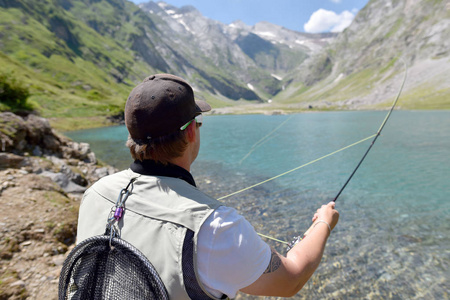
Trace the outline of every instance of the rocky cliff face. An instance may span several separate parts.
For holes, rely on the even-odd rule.
[[[76,143],[55,132],[49,125],[48,120],[34,115],[22,117],[9,113],[0,113],[0,138],[1,142],[0,163],[0,204],[2,211],[0,218],[0,299],[57,299],[58,277],[66,253],[75,242],[78,206],[83,192],[99,178],[117,171],[111,167],[100,165],[87,143]]]
[[[374,103],[393,97],[397,91],[396,87],[400,87],[401,74],[397,74],[403,72],[403,62],[408,67],[408,77],[405,87],[405,93],[410,102],[423,101],[429,97],[445,98],[444,94],[448,95],[450,83],[450,63],[449,59],[450,51],[450,3],[446,1],[430,1],[408,0],[401,1],[379,0],[370,2],[359,14],[351,26],[336,41],[333,48],[337,51],[332,58],[338,63],[334,65],[333,73],[346,75],[360,71],[365,66],[372,66],[378,70],[386,70],[389,75],[378,78],[376,86],[372,81],[372,87],[367,95],[363,97],[348,99],[343,103],[351,103],[355,105],[362,103]],[[364,45],[359,52],[349,51],[349,48],[355,48],[359,45]],[[390,74],[393,80],[386,79]],[[408,105],[406,101],[404,105]]]
[[[218,94],[234,100],[242,99],[257,100],[277,94],[282,88],[282,78],[301,64],[307,57],[321,49],[334,39],[335,34],[306,34],[292,31],[276,25],[265,22],[259,23],[254,26],[248,26],[241,22],[237,22],[228,25],[206,18],[192,6],[186,6],[178,8],[163,2],[155,3],[151,1],[138,6],[148,14],[161,34],[160,38],[166,45],[170,45],[170,50],[165,53],[176,51],[178,55],[172,56],[172,62],[166,62],[174,69],[178,69],[192,78],[193,85],[200,90],[207,90],[213,94]],[[177,62],[182,56],[188,64],[181,65]],[[207,81],[196,79],[198,75]]]
[[[312,88],[305,94],[306,98],[319,100],[316,104],[320,103],[341,108],[383,107],[390,104],[402,83],[406,64],[408,76],[402,96],[405,100],[400,102],[400,106],[407,108],[440,108],[436,106],[426,107],[425,103],[429,101],[437,104],[448,103],[450,80],[450,60],[450,3],[444,0],[432,1],[406,0],[371,0],[357,15],[352,24],[322,51],[313,55],[300,69],[307,72],[299,72],[294,81],[299,80]]]

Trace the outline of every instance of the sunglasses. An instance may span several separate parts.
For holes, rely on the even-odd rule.
[[[200,114],[196,116],[195,117],[195,118],[191,120],[187,123],[179,128],[181,129],[179,130],[185,130],[193,121],[194,119],[198,125],[199,123],[199,126],[201,126],[203,122],[203,116],[204,115]]]

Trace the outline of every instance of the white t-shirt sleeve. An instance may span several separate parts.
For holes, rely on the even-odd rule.
[[[198,234],[197,245],[197,261],[199,278],[208,292],[217,297],[221,297],[225,293],[229,298],[234,298],[237,292],[241,289],[250,285],[258,279],[266,269],[269,264],[271,256],[271,248],[260,237],[255,231],[252,225],[232,208],[222,206],[212,213],[203,224]]]

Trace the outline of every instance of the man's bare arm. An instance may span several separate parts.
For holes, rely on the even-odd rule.
[[[277,252],[276,250],[272,249],[271,255],[271,259],[267,268],[264,272],[263,274],[266,274],[274,272],[279,268],[281,264],[281,260],[280,256]]]
[[[332,230],[338,221],[339,216],[338,212],[334,209],[334,203],[322,206],[314,216],[313,220],[315,221],[308,232],[308,236],[300,242],[288,252],[286,257],[278,253],[273,248],[270,262],[265,272],[252,284],[245,288],[241,289],[241,291],[248,294],[269,296],[290,297],[296,294],[307,282],[319,265],[330,231],[326,223],[330,224]],[[324,219],[327,222],[317,222]]]

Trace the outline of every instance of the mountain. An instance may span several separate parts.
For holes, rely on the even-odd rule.
[[[162,2],[148,2],[138,6],[125,0],[0,0],[0,73],[10,74],[29,88],[31,95],[29,100],[38,112],[52,121],[52,125],[64,129],[105,125],[106,116],[120,114],[131,88],[148,75],[157,72],[174,73],[187,79],[193,86],[198,97],[211,103],[214,108],[243,106],[246,111],[261,107],[294,111],[315,107],[319,109],[353,109],[385,107],[400,86],[403,71],[401,61],[407,61],[409,72],[401,106],[405,108],[449,108],[449,59],[449,5],[446,1],[372,0],[359,12],[351,26],[341,33],[309,34],[297,32],[264,21],[251,27],[239,21],[227,25],[207,18],[192,6],[175,7]],[[0,102],[0,111],[9,108]]]
[[[412,1],[372,0],[359,12],[350,26],[322,51],[312,56],[299,69],[308,71],[295,76],[293,81],[302,82],[302,85],[290,93],[295,95],[290,101],[298,103],[303,101],[315,106],[336,109],[346,108],[355,109],[385,107],[391,104],[402,83],[406,64],[407,78],[399,106],[408,109],[435,109],[450,108],[450,40],[450,3],[446,1]]]
[[[3,73],[10,73],[29,87],[32,95],[30,101],[43,116],[51,118],[55,126],[69,128],[99,125],[97,116],[106,116],[120,113],[130,89],[148,75],[157,72],[173,73],[186,78],[192,83],[199,97],[208,100],[215,107],[223,107],[246,100],[258,103],[276,94],[282,89],[281,78],[302,62],[317,48],[299,47],[262,38],[256,30],[222,24],[204,17],[192,6],[178,8],[162,3],[149,2],[138,6],[124,0],[49,0],[38,2],[31,0],[0,0],[0,61]],[[291,42],[286,33],[285,40]],[[298,33],[290,32],[294,37]],[[317,36],[310,36],[313,41]]]
[[[157,69],[142,65],[131,49],[131,43],[123,43],[139,29],[128,26],[129,22],[144,23],[150,28],[150,20],[134,4],[123,1],[62,1],[2,0],[0,4],[0,58],[1,72],[11,74],[28,86],[32,95],[29,100],[43,116],[48,117],[53,121],[58,120],[65,124],[66,130],[78,126],[92,126],[97,116],[104,116],[120,112],[127,94],[132,86],[146,74]]]
[[[236,100],[242,99],[251,100],[259,100],[266,99],[278,93],[281,89],[280,78],[298,66],[313,52],[324,46],[327,40],[318,41],[323,35],[303,35],[269,23],[259,23],[252,27],[246,25],[241,22],[226,25],[202,16],[198,10],[191,6],[186,6],[179,8],[167,4],[163,2],[150,2],[138,5],[155,22],[159,32],[164,32],[165,45],[169,45],[191,64],[183,66],[184,70],[177,70],[193,79],[192,74],[198,73],[205,80],[192,80],[193,84],[199,91],[206,90],[216,95],[224,96],[229,99]],[[279,40],[267,38],[259,28],[265,25],[272,36],[277,36]],[[293,47],[296,41],[307,43],[311,40],[317,40],[317,44],[312,41],[310,47],[300,45]],[[205,62],[209,68],[205,70]],[[176,63],[173,67],[180,66]],[[332,34],[327,36],[333,38]],[[282,37],[279,33],[284,33]]]

